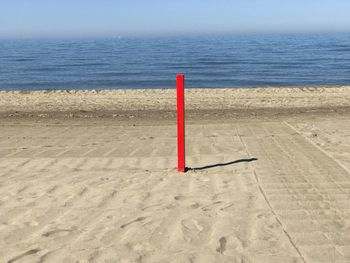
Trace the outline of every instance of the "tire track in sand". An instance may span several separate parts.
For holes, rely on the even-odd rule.
[[[262,191],[268,203],[295,247],[303,257],[305,262],[345,262],[350,260],[348,250],[350,246],[350,240],[344,237],[350,235],[349,214],[350,204],[344,202],[344,195],[350,195],[350,174],[332,158],[325,153],[321,151],[293,129],[284,123],[276,123],[249,124],[249,133],[243,139],[248,151],[259,158],[259,162],[253,164],[255,168],[256,176]]]

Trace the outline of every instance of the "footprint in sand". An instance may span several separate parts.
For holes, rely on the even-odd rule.
[[[195,209],[199,208],[201,205],[202,204],[200,204],[196,202],[192,204],[191,203],[190,208]]]
[[[74,227],[70,229],[56,229],[51,231],[45,232],[47,233],[42,234],[42,236],[46,237],[57,236],[55,235],[62,236],[60,237],[66,236],[71,232],[77,229],[77,227]]]
[[[212,203],[201,208],[204,211],[209,211],[214,209],[215,210],[219,208],[219,205],[223,203],[223,201],[216,201]]]
[[[219,247],[215,250],[218,252],[222,254],[224,253],[226,249],[227,239],[225,237],[221,237],[219,240]]]
[[[194,239],[198,236],[200,232],[202,232],[204,228],[199,224],[197,220],[191,219],[186,219],[181,221],[183,236],[184,234],[184,239],[188,242],[189,242]]]
[[[32,249],[30,250],[25,252],[7,261],[7,263],[12,263],[17,261],[25,257],[31,255],[36,254],[41,251],[39,250],[41,249]]]
[[[187,199],[183,196],[176,196],[173,198],[177,201]]]
[[[128,226],[135,223],[140,222],[146,219],[146,217],[140,217],[136,218],[137,219],[131,221],[127,223],[122,225],[122,226],[119,227],[122,229],[123,229]]]

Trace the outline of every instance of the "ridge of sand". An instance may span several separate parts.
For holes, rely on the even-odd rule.
[[[153,110],[173,110],[176,104],[175,97],[176,99],[175,89],[141,89],[137,90],[62,90],[40,91],[0,91],[0,112],[33,112],[62,111],[88,111]],[[283,88],[264,88],[202,89],[186,89],[186,109],[190,110],[231,109],[281,108],[325,107],[338,107],[350,105],[350,87],[345,86],[343,87],[305,87]]]

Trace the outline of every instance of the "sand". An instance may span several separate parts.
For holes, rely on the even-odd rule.
[[[176,133],[173,90],[9,92],[0,92],[0,262],[258,262],[350,262],[350,87],[321,88],[256,89],[214,89],[186,91],[187,119],[187,166],[192,169],[184,175],[176,172]]]

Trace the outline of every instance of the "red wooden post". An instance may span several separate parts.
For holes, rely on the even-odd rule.
[[[178,144],[178,171],[183,173],[186,172],[185,161],[185,112],[184,95],[185,79],[184,75],[180,74],[178,74],[176,79],[177,99],[177,122]]]

